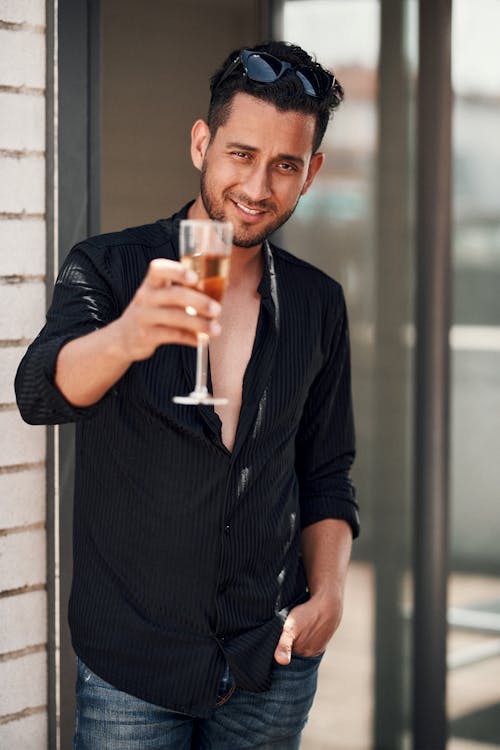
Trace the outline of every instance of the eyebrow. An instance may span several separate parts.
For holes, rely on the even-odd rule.
[[[232,148],[250,152],[255,153],[259,150],[253,146],[241,143],[235,142],[231,142],[226,145],[227,148],[233,149]],[[295,155],[289,154],[279,154],[277,158],[281,161],[290,161],[295,163],[301,166],[304,166],[304,160],[300,157]]]

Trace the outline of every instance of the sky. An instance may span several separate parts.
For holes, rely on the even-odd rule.
[[[284,18],[284,36],[289,41],[295,41],[317,56],[318,60],[333,68],[356,63],[373,67],[378,59],[379,31],[379,0],[295,0],[285,3]],[[452,35],[452,75],[455,92],[465,93],[473,91],[487,95],[500,96],[500,0],[453,0]],[[417,24],[418,5],[416,0],[408,0],[408,50],[410,60],[416,58]]]

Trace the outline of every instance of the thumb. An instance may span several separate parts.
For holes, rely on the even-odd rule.
[[[279,641],[275,650],[274,657],[277,663],[282,665],[286,665],[290,663],[293,644],[295,637],[292,631],[289,627],[287,629],[286,624],[283,630]]]

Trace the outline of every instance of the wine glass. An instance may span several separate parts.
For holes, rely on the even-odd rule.
[[[195,271],[199,279],[196,288],[218,301],[221,301],[226,287],[229,273],[233,234],[233,227],[231,223],[200,219],[180,221],[180,261],[185,267]],[[188,396],[173,396],[174,403],[189,405],[217,405],[228,404],[228,399],[221,397],[216,398],[208,392],[207,381],[208,348],[209,336],[204,333],[197,333],[196,381],[195,388]],[[189,307],[185,309],[188,314],[196,315],[196,309]]]

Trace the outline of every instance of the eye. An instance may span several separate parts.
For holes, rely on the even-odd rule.
[[[297,168],[294,164],[287,162],[282,162],[278,164],[278,167],[280,171],[289,173],[292,172],[297,172]]]
[[[234,151],[230,153],[232,154],[230,155],[234,156],[239,159],[249,159],[251,155],[246,152],[240,151]]]

